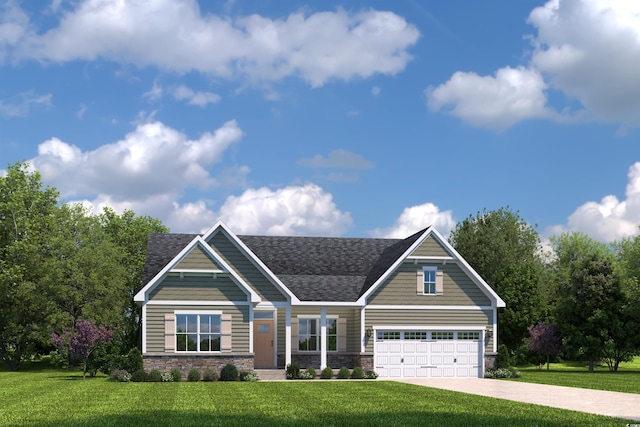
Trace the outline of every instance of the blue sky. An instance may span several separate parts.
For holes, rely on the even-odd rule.
[[[582,231],[601,241],[610,241],[637,234],[640,221],[640,73],[640,2],[595,0],[517,1],[330,1],[284,2],[279,1],[113,0],[0,1],[0,167],[24,159],[41,173],[46,184],[58,187],[64,201],[85,203],[97,212],[107,205],[158,217],[175,232],[200,232],[221,219],[239,234],[267,234],[402,237],[433,224],[445,235],[461,220],[485,208],[496,209],[508,205],[539,230],[544,239],[563,231]]]

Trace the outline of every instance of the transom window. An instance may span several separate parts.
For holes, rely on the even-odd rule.
[[[461,340],[474,340],[476,341],[480,339],[480,332],[478,331],[460,331],[462,332],[458,332],[458,339]]]
[[[420,331],[416,332],[410,331],[412,332],[406,331],[408,332],[404,332],[404,339],[407,340],[427,340],[427,332],[425,331]]]
[[[176,314],[176,351],[181,352],[213,352],[220,351],[221,337],[221,315],[197,314]]]
[[[436,277],[437,267],[431,266],[424,266],[423,269],[423,290],[424,294],[431,294],[436,295]]]
[[[431,332],[432,338],[434,340],[453,340],[454,338],[454,332],[444,331],[433,331],[435,332]]]
[[[377,339],[380,340],[400,340],[401,338],[401,333],[398,331],[378,331],[377,334]]]
[[[299,325],[298,336],[299,346],[298,351],[321,351],[321,346],[320,319],[316,318],[298,318]],[[338,331],[338,322],[336,318],[326,318],[326,331],[327,351],[337,351]]]

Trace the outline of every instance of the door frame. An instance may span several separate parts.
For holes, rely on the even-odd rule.
[[[252,315],[252,326],[251,324],[254,355],[254,365],[255,363],[256,339],[256,333],[254,332],[255,326],[256,321],[266,321],[270,320],[272,322],[273,340],[273,353],[272,358],[273,362],[271,367],[265,368],[255,368],[258,369],[273,369],[277,368],[277,350],[278,346],[277,321],[277,309],[268,308],[270,309],[254,309]],[[264,313],[272,313],[272,319],[257,319],[255,315],[257,312]]]

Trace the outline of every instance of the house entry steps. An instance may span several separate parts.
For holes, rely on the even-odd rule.
[[[259,374],[260,381],[286,381],[286,371],[279,369],[257,369],[253,371]]]

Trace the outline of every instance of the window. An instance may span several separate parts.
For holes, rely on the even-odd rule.
[[[321,351],[321,337],[320,318],[299,318],[298,340],[299,344],[298,351]],[[338,347],[338,318],[326,318],[326,331],[327,351],[337,351]]]
[[[477,331],[462,331],[458,332],[458,340],[471,340],[478,341],[480,338],[480,333]]]
[[[221,345],[221,315],[197,314],[176,314],[176,351],[181,352],[213,352],[220,351]]]
[[[440,331],[435,331],[431,333],[431,335],[433,340],[453,340],[454,338],[454,332]]]
[[[377,334],[377,339],[378,341],[385,340],[400,340],[401,338],[401,333],[397,331],[378,331]]]
[[[427,332],[425,331],[421,331],[419,332],[404,332],[404,336],[405,340],[421,340],[426,341],[427,339]]]
[[[423,269],[423,294],[436,295],[436,279],[437,267],[425,266]]]

